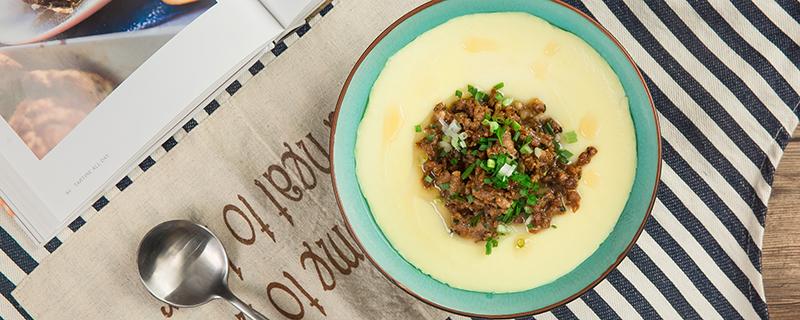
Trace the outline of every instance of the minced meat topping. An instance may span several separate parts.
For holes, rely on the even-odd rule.
[[[565,132],[557,121],[545,115],[546,105],[537,98],[525,103],[502,95],[503,83],[499,83],[488,92],[481,91],[470,85],[466,93],[459,90],[455,92],[457,100],[447,107],[443,102],[436,105],[429,122],[414,128],[422,138],[415,144],[427,155],[422,167],[422,182],[426,188],[436,188],[452,217],[449,228],[459,236],[485,242],[486,254],[490,254],[499,237],[508,231],[507,224],[524,224],[532,234],[555,226],[550,223],[553,216],[566,213],[568,208],[574,212],[579,209],[581,196],[576,190],[582,169],[598,151],[590,145],[576,157],[561,145],[577,142],[577,134],[573,131]]]

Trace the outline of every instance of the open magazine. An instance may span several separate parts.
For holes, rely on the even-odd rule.
[[[321,0],[5,0],[0,5],[0,154],[0,206],[17,220],[28,234],[39,244],[47,242],[94,201],[101,191],[113,185],[135,166],[188,115],[249,61],[269,48],[272,42],[303,23],[305,18],[322,4]]]

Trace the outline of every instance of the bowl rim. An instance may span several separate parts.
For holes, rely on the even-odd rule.
[[[650,202],[640,225],[630,242],[617,258],[599,277],[577,292],[561,300],[544,307],[528,311],[510,314],[482,314],[462,311],[441,305],[422,296],[404,285],[387,272],[376,262],[365,248],[354,231],[343,207],[335,174],[334,147],[337,125],[343,101],[354,75],[374,47],[399,25],[409,18],[430,7],[448,0],[430,0],[409,11],[396,20],[380,33],[362,53],[352,68],[341,89],[331,121],[331,128],[329,140],[329,150],[330,172],[333,189],[339,211],[351,236],[372,265],[377,268],[386,279],[416,299],[428,305],[441,310],[462,316],[495,319],[501,319],[521,317],[543,313],[571,302],[593,288],[607,277],[625,259],[645,228],[646,223],[649,219],[654,206],[660,181],[662,165],[662,153],[661,130],[657,111],[649,88],[640,70],[628,52],[622,45],[609,31],[593,18],[571,5],[559,0],[550,0],[554,3],[562,6],[576,13],[593,24],[609,38],[624,55],[636,73],[647,95],[655,125],[655,131],[658,136],[657,143],[657,160],[655,180]]]

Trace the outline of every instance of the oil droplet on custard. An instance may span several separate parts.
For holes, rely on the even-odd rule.
[[[592,187],[596,186],[600,177],[593,171],[587,171],[582,174],[581,180],[585,182],[587,186]]]
[[[543,52],[545,56],[553,56],[559,51],[560,47],[560,45],[553,41],[549,41],[546,45]]]
[[[534,74],[534,76],[538,79],[542,80],[546,77],[548,69],[548,64],[541,60],[538,60],[533,63],[532,67]]]
[[[579,133],[584,137],[591,139],[595,138],[597,131],[598,126],[596,117],[591,114],[583,117],[580,122],[579,127]]]
[[[486,38],[474,37],[470,37],[464,40],[463,46],[466,51],[472,53],[487,51],[491,51],[496,49],[497,45],[495,41],[491,39]]]
[[[386,115],[384,119],[383,134],[383,141],[388,142],[394,140],[401,125],[404,121],[404,116],[401,109],[396,106],[390,106],[387,110]],[[409,129],[413,131],[413,128]]]

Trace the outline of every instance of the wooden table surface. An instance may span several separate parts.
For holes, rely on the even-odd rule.
[[[764,235],[762,264],[765,289],[770,314],[772,319],[798,319],[800,315],[800,215],[797,211],[800,207],[800,130],[797,130],[788,146],[782,159],[776,170],[772,193],[769,203],[766,221],[766,230]]]

